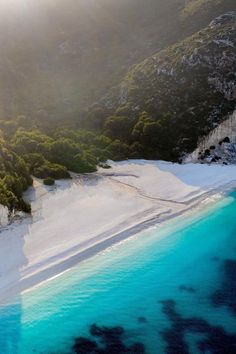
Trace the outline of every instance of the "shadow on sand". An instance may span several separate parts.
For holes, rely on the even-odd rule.
[[[18,354],[19,350],[18,346],[21,334],[22,308],[22,302],[20,292],[20,280],[21,268],[27,264],[27,260],[24,254],[24,235],[27,233],[28,225],[23,223],[16,227],[13,225],[9,227],[0,233],[0,354]]]

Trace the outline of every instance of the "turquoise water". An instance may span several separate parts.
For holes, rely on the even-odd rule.
[[[71,353],[76,337],[84,337],[102,349],[87,350],[89,346],[78,349],[77,353],[107,353],[111,354],[136,353],[158,354],[213,353],[227,354],[236,353],[236,278],[236,193],[232,193],[208,208],[158,227],[148,230],[125,241],[80,264],[76,267],[60,276],[21,296],[16,303],[0,308],[0,354],[61,353]],[[108,327],[108,329],[93,327],[96,337],[90,334],[91,324]],[[123,333],[120,328],[112,335],[110,329],[116,326],[122,327]],[[134,347],[137,342],[143,345]]]

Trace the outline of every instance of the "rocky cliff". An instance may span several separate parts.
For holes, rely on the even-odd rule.
[[[198,147],[190,154],[186,156],[183,160],[185,163],[192,162],[208,163],[221,164],[229,164],[236,163],[236,110],[229,118],[225,120],[214,129],[205,137],[199,140]]]

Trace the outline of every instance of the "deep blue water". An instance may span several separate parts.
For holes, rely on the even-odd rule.
[[[232,193],[212,206],[179,219],[143,232],[109,249],[45,284],[21,296],[16,303],[3,307],[0,311],[0,354],[61,353],[72,353],[76,338],[83,337],[77,341],[77,353],[142,354],[163,354],[207,353],[227,354],[236,353],[236,193]]]

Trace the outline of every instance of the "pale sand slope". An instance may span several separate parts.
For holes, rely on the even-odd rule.
[[[136,160],[117,163],[111,163],[112,168],[108,170],[100,169],[97,174],[81,177],[77,176],[71,181],[58,181],[56,188],[46,188],[39,181],[35,181],[34,188],[28,191],[27,196],[32,202],[33,220],[27,219],[16,222],[0,232],[0,294],[9,296],[12,290],[19,292],[53,276],[67,269],[82,260],[137,232],[153,224],[178,214],[196,204],[196,198],[236,180],[236,166],[210,166],[194,164],[179,165],[163,162]]]
[[[109,175],[114,180],[125,183],[138,189],[138,191],[144,195],[155,198],[179,202],[187,202],[198,196],[236,180],[236,166],[231,166],[213,165],[209,166],[205,164],[186,164],[182,165],[161,161],[132,160],[116,163],[110,162],[112,169],[100,171],[103,175]]]

